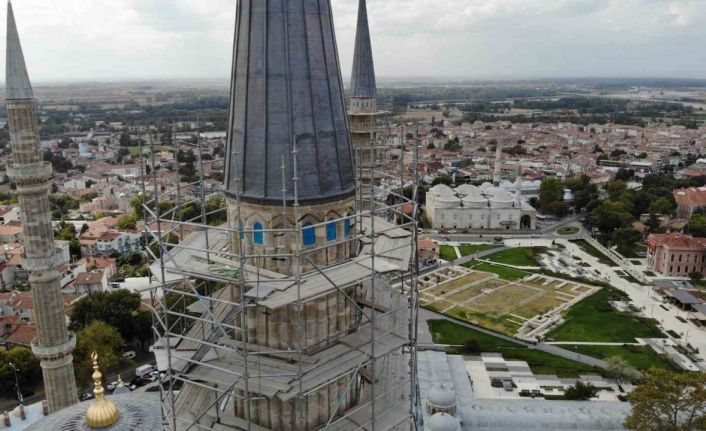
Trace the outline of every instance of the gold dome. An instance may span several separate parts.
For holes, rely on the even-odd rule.
[[[116,405],[112,402],[104,398],[104,390],[102,384],[102,375],[99,369],[98,362],[98,355],[94,351],[91,356],[93,363],[93,367],[94,371],[92,375],[94,382],[94,387],[95,401],[88,410],[86,414],[86,423],[88,427],[94,429],[107,427],[113,424],[119,419],[120,413]]]

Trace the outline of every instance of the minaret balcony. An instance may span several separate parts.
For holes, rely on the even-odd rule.
[[[44,359],[59,359],[66,356],[72,352],[76,345],[76,337],[74,333],[69,331],[67,341],[58,345],[45,347],[38,344],[38,339],[34,338],[31,343],[31,349],[34,355],[41,360]]]
[[[52,178],[53,171],[51,163],[45,162],[40,162],[38,163],[12,165],[7,167],[7,175],[16,185],[29,185],[47,182]]]

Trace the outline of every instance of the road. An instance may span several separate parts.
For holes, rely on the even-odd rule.
[[[518,344],[522,345],[529,349],[538,350],[591,366],[606,368],[608,363],[598,359],[583,355],[552,345],[542,343],[534,344],[509,336],[492,331],[449,316],[426,309],[420,307],[419,314],[418,348],[430,348],[436,345],[433,340],[427,322],[429,320],[447,320],[477,331]]]

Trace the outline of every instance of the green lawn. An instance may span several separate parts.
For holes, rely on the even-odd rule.
[[[547,249],[544,247],[518,247],[504,250],[486,257],[486,259],[494,262],[518,266],[538,267],[540,265],[536,257]]]
[[[527,362],[535,374],[554,374],[563,378],[577,377],[581,374],[594,373],[602,374],[603,370],[537,350],[528,349],[519,344],[477,331],[446,320],[432,320],[428,322],[435,342],[440,344],[463,345],[469,340],[474,339],[478,343],[481,352],[501,353],[505,359],[523,360]],[[462,348],[452,349],[452,353],[464,353]]]
[[[466,256],[497,248],[499,247],[498,245],[486,244],[468,244],[459,246],[459,251],[462,256]]]
[[[510,281],[516,281],[525,278],[532,273],[512,268],[494,265],[487,263],[477,263],[471,262],[464,265],[469,268],[479,271],[494,273],[500,276],[502,279]]]
[[[441,259],[448,261],[452,261],[457,259],[458,258],[455,251],[454,247],[446,245],[442,245],[441,247],[440,245],[439,255]]]
[[[662,368],[674,371],[678,370],[669,360],[666,356],[656,353],[653,349],[648,346],[635,346],[631,345],[619,346],[597,346],[575,345],[573,346],[560,346],[569,350],[599,359],[605,359],[616,356],[624,359],[634,367],[639,370],[646,370],[650,368]]]
[[[580,231],[580,227],[570,226],[568,227],[562,227],[555,232],[559,235],[572,235],[576,234]]]
[[[474,254],[488,250],[494,249],[499,247],[498,245],[486,244],[467,244],[465,245],[460,245],[458,248],[461,256],[466,256]],[[452,261],[458,258],[453,246],[443,245],[440,248],[440,257],[447,261]]]
[[[565,323],[552,331],[547,336],[548,340],[561,341],[594,342],[621,342],[632,343],[637,338],[667,338],[657,327],[655,320],[635,316],[628,313],[622,313],[615,310],[609,304],[609,300],[624,300],[627,296],[614,288],[605,287],[593,295],[581,301],[564,313]]]
[[[584,251],[590,255],[595,257],[599,259],[599,261],[603,263],[612,267],[618,266],[614,262],[593,246],[584,240],[576,240],[571,242],[577,245]]]

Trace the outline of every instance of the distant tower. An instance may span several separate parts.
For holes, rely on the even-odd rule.
[[[260,6],[257,0],[238,1],[234,52],[230,118],[225,185],[231,226],[261,231],[242,243],[244,252],[251,255],[275,254],[293,250],[295,240],[264,231],[275,229],[291,229],[299,222],[303,228],[351,215],[355,207],[355,187],[354,164],[346,118],[345,103],[337,49],[329,0],[294,1],[284,3],[288,7],[282,12],[282,6]],[[349,244],[340,243],[315,254],[312,259],[314,265],[326,265],[349,257]],[[263,268],[291,274],[293,262],[274,259],[262,259],[257,262]],[[312,229],[306,231],[305,246],[313,248],[335,234]],[[340,239],[351,232],[348,225],[339,226],[335,236]],[[291,208],[296,202],[300,217],[295,221],[293,211],[284,211],[284,202]],[[309,263],[303,270],[314,268]]]
[[[38,337],[32,340],[32,351],[41,362],[45,391],[50,412],[54,412],[78,402],[72,360],[72,353],[77,339],[67,329],[60,285],[61,274],[57,269],[57,256],[54,243],[48,194],[52,175],[52,165],[43,161],[39,146],[39,135],[34,98],[23,55],[11,3],[8,3],[6,67],[6,89],[7,109],[12,148],[13,164],[7,168],[8,175],[17,187],[22,221],[25,253],[23,267],[28,270],[34,305],[33,315],[37,326]]]
[[[502,164],[502,145],[499,141],[496,147],[495,165],[494,170],[494,175],[493,182],[495,186],[499,186],[501,182]]]
[[[349,109],[348,116],[351,134],[352,146],[359,163],[357,174],[361,177],[362,188],[363,206],[367,207],[370,191],[369,185],[371,181],[375,184],[379,183],[379,178],[373,178],[375,173],[370,171],[379,167],[378,140],[379,129],[378,127],[379,113],[377,109],[377,100],[376,81],[367,13],[366,0],[359,0],[359,5],[351,85]]]

